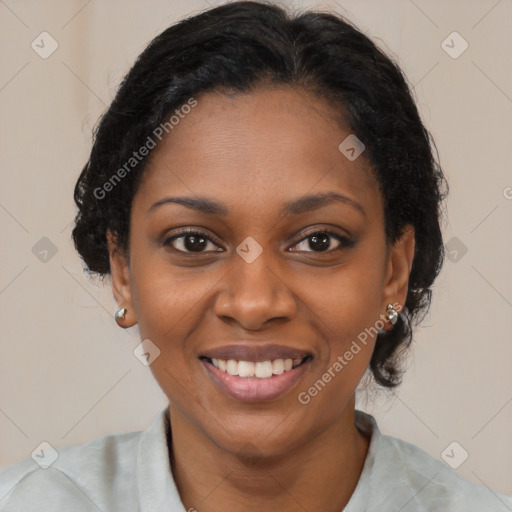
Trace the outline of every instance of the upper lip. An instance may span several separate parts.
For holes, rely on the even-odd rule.
[[[263,361],[279,359],[303,359],[311,355],[311,353],[298,348],[275,344],[267,344],[257,345],[252,342],[247,342],[243,344],[233,344],[209,349],[202,353],[200,356],[212,359],[252,361]]]

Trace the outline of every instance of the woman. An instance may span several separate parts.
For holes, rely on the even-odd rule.
[[[62,446],[55,461],[43,468],[26,459],[0,472],[0,510],[209,511],[269,510],[376,511],[453,511],[512,510],[512,499],[470,483],[415,446],[381,434],[373,417],[355,409],[355,389],[369,371],[377,383],[389,389],[400,384],[399,356],[411,341],[412,329],[429,306],[432,285],[442,265],[443,247],[439,221],[446,185],[401,70],[364,35],[340,17],[309,12],[292,18],[278,7],[254,2],[233,2],[182,21],[155,38],[130,70],[97,130],[91,154],[75,188],[78,213],[73,233],[75,245],[90,272],[110,276],[119,308],[114,317],[122,328],[138,325],[144,348],[142,355],[170,402],[147,431],[105,436],[82,446]]]

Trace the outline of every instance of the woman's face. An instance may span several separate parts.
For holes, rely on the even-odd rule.
[[[404,303],[413,250],[413,235],[388,249],[384,230],[383,199],[364,154],[353,160],[352,150],[344,153],[338,147],[352,133],[335,122],[329,106],[300,88],[283,87],[230,96],[212,92],[197,96],[197,103],[153,152],[132,206],[129,265],[111,250],[114,292],[120,305],[128,308],[127,322],[137,323],[149,352],[161,351],[149,367],[171,403],[171,420],[179,417],[224,450],[235,452],[248,443],[267,455],[283,453],[300,445],[339,421],[370,361],[375,339],[375,326],[380,328],[387,303]],[[200,233],[187,236],[184,229]]]

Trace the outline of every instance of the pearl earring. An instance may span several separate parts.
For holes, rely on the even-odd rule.
[[[114,317],[117,323],[120,320],[124,320],[127,312],[127,309],[125,308],[120,308],[115,312]]]
[[[387,307],[386,312],[385,314],[388,321],[393,325],[395,325],[397,321],[398,317],[398,313],[392,304],[388,304]]]

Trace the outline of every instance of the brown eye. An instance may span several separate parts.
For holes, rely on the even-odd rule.
[[[163,243],[164,246],[170,246],[178,252],[189,253],[199,253],[213,251],[217,252],[218,247],[208,235],[199,231],[186,231],[166,239]],[[209,251],[204,250],[208,247],[208,243],[210,246]]]
[[[353,243],[345,237],[329,230],[321,230],[309,234],[297,244],[294,246],[297,247],[303,246],[299,251],[314,252],[327,252],[339,250],[343,248],[353,246]],[[333,239],[338,242],[338,246],[332,247]]]

